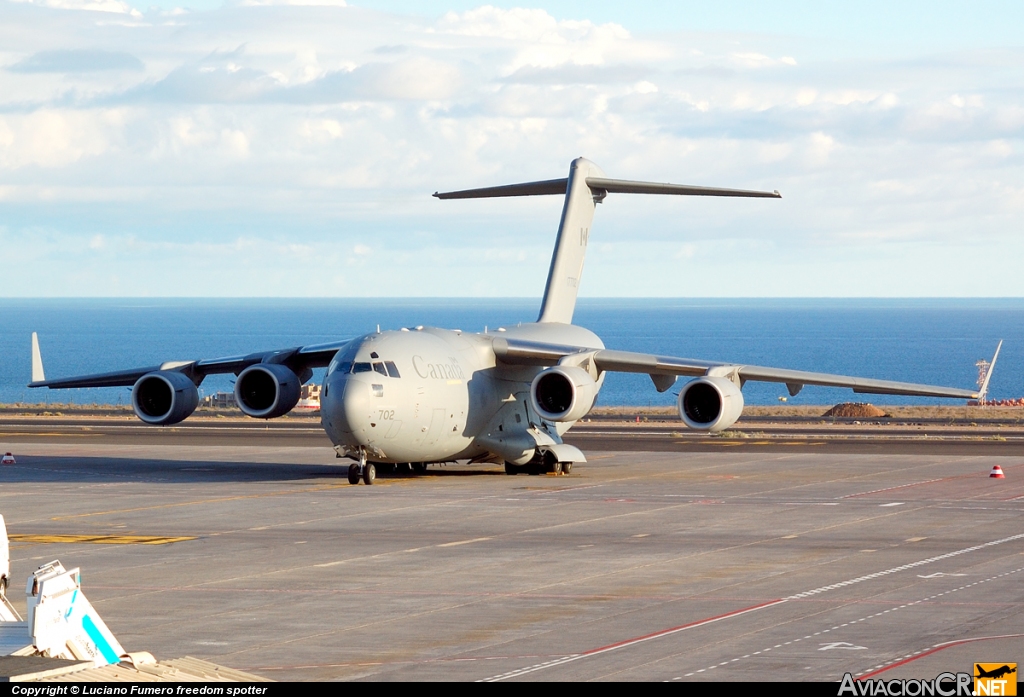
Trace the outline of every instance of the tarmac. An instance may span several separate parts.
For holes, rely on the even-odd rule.
[[[0,468],[0,511],[7,519],[15,581],[52,558],[82,569],[83,589],[125,648],[167,657],[190,655],[277,680],[448,680],[839,681],[847,671],[855,676],[932,678],[944,671],[970,671],[974,662],[1024,662],[1024,444],[1015,438],[984,441],[880,432],[827,437],[803,431],[732,438],[684,437],[666,427],[627,430],[616,424],[576,436],[591,460],[565,476],[508,476],[495,466],[431,466],[426,475],[380,474],[374,486],[350,485],[328,442],[305,425],[271,428],[222,425],[219,431],[140,429],[36,422],[0,426],[0,451],[13,451],[18,463]],[[25,603],[16,582],[10,596],[20,611]],[[987,476],[998,463],[1006,479]]]

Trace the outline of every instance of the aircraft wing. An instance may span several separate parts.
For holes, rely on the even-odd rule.
[[[735,376],[742,382],[751,381],[785,383],[791,395],[796,395],[804,385],[812,385],[851,388],[855,393],[901,395],[977,399],[978,393],[972,390],[776,368],[663,356],[633,352],[543,343],[497,337],[493,343],[496,356],[504,363],[532,365],[555,365],[565,357],[582,353],[592,353],[597,370],[618,372],[645,373],[651,376],[660,392],[671,388],[673,376],[702,376],[706,375]]]
[[[174,361],[152,366],[104,373],[49,380],[42,378],[42,363],[38,353],[38,343],[33,342],[33,379],[28,388],[45,387],[53,389],[131,386],[141,377],[151,372],[163,370],[179,371],[185,374],[198,385],[206,375],[215,374],[239,373],[251,365],[262,363],[284,364],[300,375],[307,369],[327,366],[337,352],[348,343],[347,339],[342,341],[254,353],[246,355],[189,361]],[[38,373],[35,367],[38,363]]]

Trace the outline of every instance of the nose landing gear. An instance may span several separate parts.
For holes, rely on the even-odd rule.
[[[355,485],[362,479],[365,485],[372,485],[376,477],[376,469],[374,464],[367,462],[366,452],[361,449],[359,453],[359,460],[358,464],[353,464],[349,466],[348,473],[348,480],[350,484]]]

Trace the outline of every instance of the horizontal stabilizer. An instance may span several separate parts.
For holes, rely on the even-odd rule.
[[[433,196],[442,199],[456,199],[548,195],[562,195],[566,194],[568,179],[564,178],[551,180],[530,182],[508,185],[465,190],[443,193],[434,192]]]
[[[594,195],[599,197],[607,193],[653,194],[699,196],[782,198],[778,191],[772,192],[683,185],[602,178],[598,177],[587,177],[585,181]],[[568,178],[531,182],[442,193],[435,192],[433,196],[440,199],[457,199],[548,195],[563,195],[567,193]]]
[[[654,194],[701,196],[744,197],[782,198],[778,191],[770,192],[670,184],[588,177],[586,182],[593,192],[604,191],[610,193]]]

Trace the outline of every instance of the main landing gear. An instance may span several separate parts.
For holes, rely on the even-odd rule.
[[[530,463],[519,466],[506,462],[504,466],[506,475],[516,475],[522,473],[532,475],[539,475],[547,473],[556,475],[567,475],[571,472],[572,466],[572,462],[559,462],[555,461],[547,463]]]

